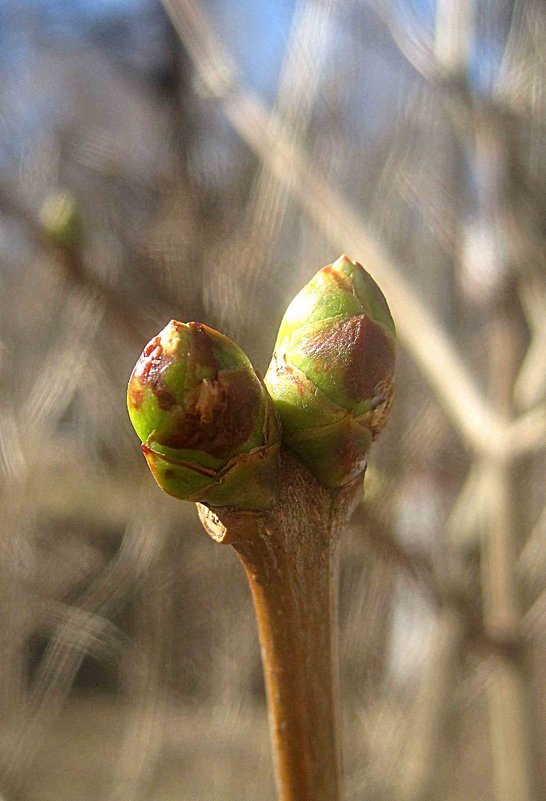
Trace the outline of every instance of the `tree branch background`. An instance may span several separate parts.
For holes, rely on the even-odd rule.
[[[367,266],[385,291],[397,322],[401,345],[393,420],[373,452],[362,504],[342,545],[341,650],[348,801],[534,801],[543,791],[539,767],[544,762],[545,516],[543,509],[546,361],[544,226],[546,208],[544,6],[537,0],[389,0],[286,0],[282,2],[155,0],[20,0],[0,5],[0,461],[2,516],[0,575],[0,791],[6,801],[136,801],[274,799],[260,663],[250,599],[235,555],[204,538],[193,509],[159,493],[148,473],[125,412],[125,382],[143,346],[169,319],[201,320],[235,338],[261,370],[267,365],[279,320],[291,297],[314,272],[344,250]],[[76,201],[82,230],[69,246],[52,240],[44,226],[43,206],[61,191]]]

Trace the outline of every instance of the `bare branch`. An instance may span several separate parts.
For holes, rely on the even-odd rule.
[[[112,318],[124,328],[131,340],[142,343],[142,331],[144,327],[141,310],[135,305],[130,304],[115,288],[105,284],[90,272],[85,270],[80,248],[58,246],[53,243],[42,226],[38,217],[19,196],[18,188],[4,176],[0,176],[0,211],[23,225],[33,245],[51,257],[51,261],[70,282],[83,287],[97,300],[105,302],[108,312],[107,317]]]
[[[347,200],[331,187],[327,181],[313,167],[276,113],[269,114],[257,96],[237,86],[232,62],[212,29],[204,13],[193,0],[164,0],[165,7],[175,27],[191,55],[198,73],[211,94],[221,101],[226,115],[241,137],[289,190],[309,216],[340,250],[349,250],[363,261],[383,287],[397,319],[399,335],[444,406],[457,428],[469,441],[474,448],[486,451],[503,448],[504,435],[502,421],[488,408],[480,391],[455,347],[403,276],[401,268],[393,263],[360,220]]]
[[[532,333],[532,338],[515,383],[514,394],[516,403],[523,409],[529,409],[543,398],[546,391],[546,321],[544,317],[544,310],[546,303],[546,293],[540,281],[532,281],[521,288],[520,294],[527,321]]]
[[[544,449],[544,445],[546,440],[546,405],[539,406],[522,416],[513,423],[508,432],[507,450],[511,450],[514,455],[520,456],[527,453]]]

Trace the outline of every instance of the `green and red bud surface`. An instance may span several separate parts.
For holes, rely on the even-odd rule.
[[[291,302],[281,323],[274,353],[264,384],[241,349],[222,334],[200,323],[172,322],[146,346],[131,375],[128,390],[129,417],[142,442],[142,449],[158,485],[175,497],[217,506],[261,510],[271,507],[275,498],[281,440],[293,451],[325,486],[333,488],[347,485],[364,471],[368,447],[383,427],[391,404],[395,355],[395,327],[382,291],[362,266],[342,255],[336,262],[321,269]]]
[[[128,410],[134,427],[143,444],[142,449],[157,483],[167,492],[177,498],[239,508],[263,509],[269,506],[274,497],[279,447],[279,432],[276,414],[263,383],[240,348],[225,336],[203,324],[171,321],[145,348],[132,373],[128,389]]]
[[[391,405],[395,356],[395,328],[389,309],[381,290],[362,266],[342,255],[336,262],[321,269],[298,294],[289,306],[281,323],[272,361],[264,380],[281,418],[284,441],[326,486],[335,487],[349,483],[365,469],[367,449],[382,429]]]
[[[281,324],[271,364],[264,383],[243,352],[226,337],[203,324],[171,322],[145,348],[132,373],[128,389],[128,411],[158,485],[177,498],[196,501],[203,527],[215,540],[232,544],[245,566],[256,609],[271,720],[280,800],[341,799],[341,761],[338,748],[336,698],[335,545],[361,495],[367,450],[385,423],[391,400],[395,352],[394,324],[382,293],[362,266],[344,256],[315,275],[290,304]]]

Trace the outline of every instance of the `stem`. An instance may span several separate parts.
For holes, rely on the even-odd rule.
[[[345,489],[334,491],[323,488],[294,456],[284,452],[281,461],[281,482],[277,504],[270,512],[258,514],[216,508],[213,512],[198,504],[201,519],[208,533],[216,540],[233,545],[245,568],[253,596],[258,626],[267,693],[278,790],[280,801],[341,801],[341,759],[338,734],[337,577],[336,547],[341,533],[362,492],[361,478]]]
[[[483,481],[486,492],[487,525],[482,542],[482,575],[484,628],[489,637],[500,646],[489,658],[490,670],[487,690],[495,801],[531,801],[536,797],[532,753],[534,723],[522,631],[517,569],[518,539],[517,509],[518,489],[515,483],[516,461],[511,453],[504,457],[492,454],[482,460]],[[514,310],[511,292],[498,299],[489,323],[489,389],[496,412],[509,421],[513,416],[512,394],[518,363],[518,321]]]

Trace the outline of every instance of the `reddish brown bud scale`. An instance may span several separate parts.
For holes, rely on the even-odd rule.
[[[275,489],[279,442],[279,432],[275,410],[261,380],[242,351],[226,337],[201,323],[181,323],[172,320],[165,329],[148,343],[134,369],[128,387],[128,409],[133,424],[143,443],[142,449],[156,481],[168,493],[180,498],[249,509],[266,507],[272,500]]]
[[[385,300],[378,286],[360,264],[342,256],[335,263],[320,270],[290,304],[281,324],[273,358],[265,379],[269,391],[277,407],[283,427],[283,440],[326,486],[344,486],[365,469],[367,449],[384,425],[391,405],[395,356],[394,324]]]

